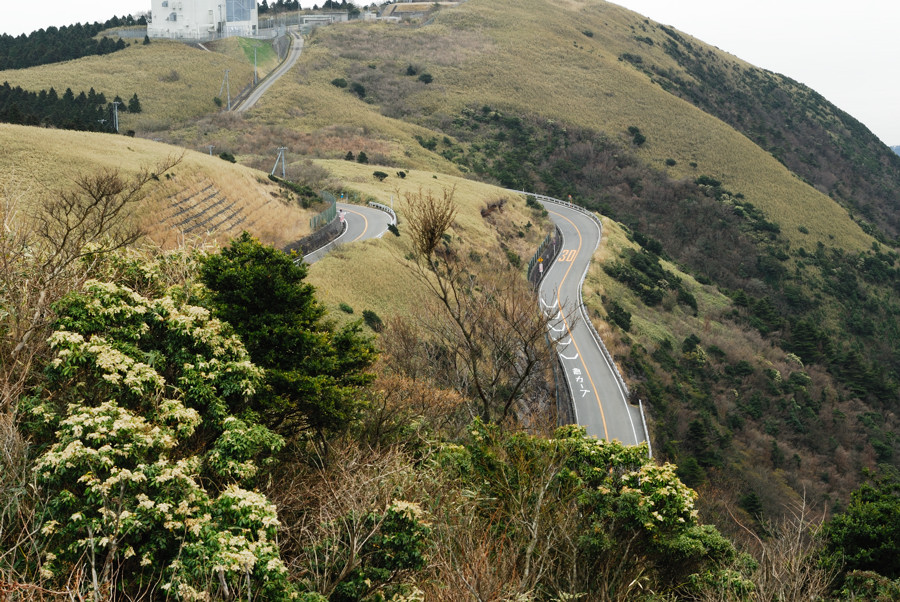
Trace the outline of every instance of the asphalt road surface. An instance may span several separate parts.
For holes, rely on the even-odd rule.
[[[645,441],[645,432],[639,409],[628,403],[626,393],[614,367],[603,351],[593,328],[588,324],[583,308],[581,289],[593,254],[599,244],[601,236],[600,226],[589,216],[578,210],[537,198],[543,202],[553,221],[562,231],[562,249],[542,280],[539,292],[541,308],[552,319],[550,327],[552,338],[557,341],[557,348],[574,401],[577,422],[586,427],[588,435],[632,445]]]
[[[271,73],[259,82],[258,86],[252,91],[244,101],[233,108],[234,112],[243,112],[248,110],[253,107],[262,96],[279,78],[290,70],[296,63],[299,58],[303,48],[304,41],[301,35],[297,33],[291,32],[290,34],[293,39],[286,59]]]
[[[373,238],[380,238],[387,230],[392,218],[389,214],[383,211],[366,206],[338,203],[337,207],[339,211],[343,210],[347,226],[342,235],[330,243],[303,257],[305,262],[311,264],[320,259],[330,250],[340,245]]]

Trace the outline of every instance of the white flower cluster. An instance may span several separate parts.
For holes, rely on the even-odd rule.
[[[388,509],[405,515],[410,519],[419,522],[421,522],[425,517],[425,512],[418,503],[402,500],[398,500],[394,499]]]
[[[272,503],[264,495],[254,491],[245,490],[235,485],[229,485],[220,496],[220,501],[240,510],[245,520],[256,522],[265,527],[276,527],[280,524],[277,518],[277,506]]]

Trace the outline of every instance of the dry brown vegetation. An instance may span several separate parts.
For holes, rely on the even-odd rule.
[[[189,214],[173,219],[173,203],[209,186],[218,193],[217,199],[228,201],[209,212],[208,218],[229,205],[229,212],[239,211],[239,216],[211,232],[208,227],[219,224],[223,215],[191,233],[195,236],[225,241],[242,227],[268,243],[280,247],[309,233],[309,219],[316,212],[302,209],[266,178],[266,174],[201,153],[185,152],[179,165],[167,174],[141,204],[132,208],[142,219],[144,229],[152,240],[164,245],[177,245],[184,241],[184,230],[203,221],[203,218],[178,226]],[[0,185],[24,210],[60,189],[64,190],[85,174],[100,170],[118,170],[125,174],[139,173],[145,165],[154,163],[173,153],[180,156],[183,151],[152,141],[105,134],[65,131],[1,124],[0,129],[0,144],[6,151],[0,157]]]

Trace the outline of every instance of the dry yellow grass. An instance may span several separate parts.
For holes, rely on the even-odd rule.
[[[319,72],[313,74],[302,70],[297,73],[281,78],[245,117],[246,128],[277,128],[295,132],[318,132],[316,150],[326,157],[343,157],[349,150],[356,154],[364,150],[368,156],[383,155],[396,165],[433,170],[454,175],[460,174],[459,168],[445,159],[425,150],[415,139],[416,135],[428,137],[434,134],[430,130],[381,115],[377,106],[367,104],[353,95],[329,84],[338,75]],[[307,60],[306,55],[316,53],[314,48],[304,50],[303,61]]]
[[[507,261],[500,244],[502,240],[527,263],[539,243],[551,228],[547,220],[525,206],[524,199],[492,186],[452,176],[440,175],[435,180],[433,172],[411,170],[404,179],[394,176],[395,170],[343,161],[318,161],[332,172],[333,176],[361,194],[384,204],[390,204],[392,194],[399,221],[400,238],[387,233],[383,238],[345,245],[310,267],[309,280],[319,291],[326,304],[333,308],[342,302],[348,303],[358,314],[365,309],[372,309],[383,318],[414,315],[422,310],[423,292],[407,267],[408,235],[403,224],[403,202],[400,198],[420,190],[440,196],[444,190],[453,189],[457,210],[457,216],[449,232],[455,248],[465,257],[473,250],[502,264]],[[482,218],[480,211],[489,202],[500,198],[508,199],[498,220]],[[371,174],[378,168],[392,175],[383,182],[378,182]],[[526,234],[520,238],[510,233],[512,226]]]
[[[252,38],[230,37],[220,40],[204,44],[204,46],[217,53],[222,54],[239,63],[246,61],[252,68],[254,55],[254,47],[256,47],[256,59],[259,78],[263,77],[276,68],[281,62],[273,48],[271,40],[257,40]],[[251,82],[252,80],[252,69],[251,70]]]
[[[136,210],[154,239],[166,244],[178,242],[179,234],[163,223],[170,214],[171,198],[186,195],[209,184],[222,196],[237,202],[233,209],[239,209],[246,218],[244,224],[248,230],[268,243],[278,245],[293,241],[309,232],[309,219],[314,212],[286,205],[272,196],[279,191],[263,173],[210,156],[147,140],[109,134],[79,132],[0,124],[0,179],[0,188],[7,198],[15,199],[23,210],[58,190],[70,188],[77,176],[105,169],[117,170],[126,175],[135,173],[144,168],[152,168],[167,157],[183,155],[182,162],[171,171],[171,177],[162,179],[152,189],[145,203]],[[231,235],[223,232],[222,239]]]
[[[123,50],[109,55],[88,57],[77,60],[20,70],[0,71],[0,82],[7,81],[12,85],[35,91],[54,87],[60,94],[68,87],[76,93],[93,87],[97,92],[103,92],[110,102],[117,94],[127,101],[136,92],[141,101],[143,112],[133,115],[120,111],[120,131],[133,129],[139,132],[163,130],[178,122],[216,111],[213,100],[220,92],[226,69],[230,70],[229,77],[233,97],[242,88],[252,82],[252,62],[248,62],[242,51],[235,52],[233,56],[201,50],[179,42],[155,39],[149,46],[135,43]]]
[[[433,24],[418,29],[363,23],[321,30],[302,58],[302,81],[310,86],[299,105],[298,127],[316,128],[328,123],[370,127],[372,136],[409,140],[390,125],[366,104],[339,90],[329,90],[328,81],[346,73],[350,65],[399,57],[427,68],[435,80],[410,99],[426,115],[456,115],[465,106],[486,104],[513,113],[537,114],[606,133],[627,143],[627,127],[637,125],[647,137],[647,142],[638,152],[647,162],[661,166],[667,157],[677,160],[672,176],[693,178],[703,173],[714,176],[735,193],[739,192],[781,226],[784,236],[799,244],[814,239],[856,250],[869,247],[871,241],[836,202],[798,179],[780,163],[741,134],[710,115],[664,91],[646,74],[617,58],[625,52],[639,55],[690,80],[690,76],[657,44],[650,46],[635,39],[646,36],[666,40],[658,25],[616,5],[596,0],[553,2],[545,0],[474,0],[437,13]],[[744,63],[685,34],[713,60]],[[417,160],[423,155],[414,142],[405,151]],[[291,110],[291,99],[284,97],[282,109]],[[809,236],[798,234],[797,226],[807,227]]]

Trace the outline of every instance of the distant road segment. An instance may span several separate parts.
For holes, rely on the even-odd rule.
[[[362,240],[381,237],[387,230],[389,225],[392,221],[392,216],[385,212],[371,207],[341,203],[337,203],[338,210],[344,212],[344,217],[347,227],[339,238],[303,257],[306,263],[311,264],[319,260],[328,252],[337,246]]]
[[[295,32],[291,32],[291,45],[285,59],[274,71],[267,75],[249,95],[247,98],[234,107],[233,112],[243,112],[252,108],[262,96],[279,78],[290,70],[295,65],[301,54],[304,45],[304,41],[301,35]]]

